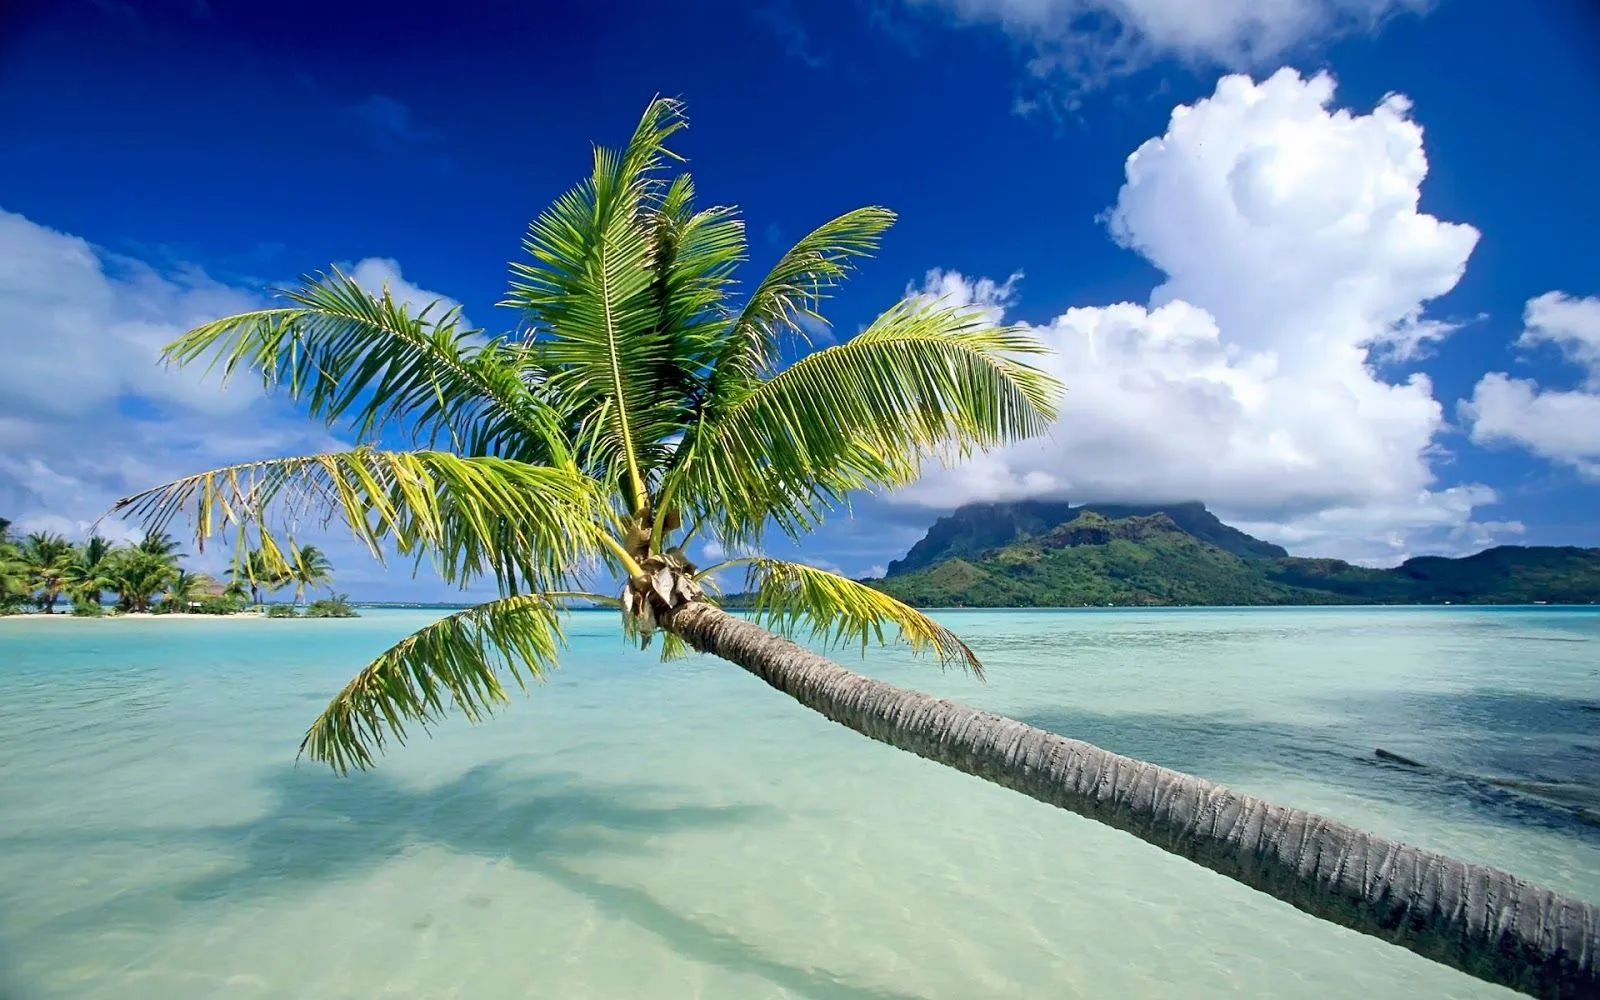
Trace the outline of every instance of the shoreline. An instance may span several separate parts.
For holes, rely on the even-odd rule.
[[[236,619],[263,620],[268,617],[263,613],[252,611],[242,611],[224,615],[188,612],[175,612],[158,614],[148,613],[125,613],[94,616],[79,616],[66,612],[47,614],[40,612],[30,612],[0,617],[0,622],[23,620],[69,620],[90,622],[134,620],[138,621],[171,619],[176,620],[219,620]]]

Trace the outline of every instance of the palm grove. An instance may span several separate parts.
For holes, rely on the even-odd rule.
[[[118,545],[95,533],[77,544],[57,533],[37,532],[14,538],[8,521],[0,518],[0,614],[16,613],[31,605],[44,614],[53,614],[64,602],[76,616],[97,616],[106,612],[105,596],[112,595],[112,613],[185,612],[228,615],[244,609],[250,603],[261,605],[263,592],[294,587],[294,608],[303,601],[307,588],[327,587],[332,581],[332,566],[319,548],[309,544],[292,547],[284,558],[273,561],[257,550],[245,553],[250,569],[239,568],[225,585],[207,575],[182,568],[179,544],[166,532],[150,530],[132,544]],[[315,601],[307,613],[320,617],[343,617],[352,613],[343,594]]]
[[[563,641],[562,611],[577,601],[618,607],[622,633],[647,645],[660,632],[665,657],[697,650],[729,660],[810,708],[863,734],[1126,831],[1307,911],[1490,980],[1549,995],[1596,988],[1600,953],[1600,909],[1491,870],[1429,853],[1013,721],[856,675],[790,639],[879,642],[888,634],[981,677],[979,658],[947,628],[887,595],[815,567],[752,554],[700,568],[685,554],[691,542],[712,542],[728,553],[758,553],[768,532],[801,539],[856,492],[892,489],[915,480],[924,459],[952,459],[1041,433],[1053,418],[1060,385],[1029,361],[1044,349],[1022,330],[996,326],[984,313],[916,296],[896,304],[851,339],[807,353],[806,332],[825,296],[879,240],[893,216],[879,207],[847,212],[805,236],[740,298],[733,277],[746,252],[743,224],[730,207],[697,208],[689,175],[669,175],[671,138],[686,124],[675,101],[653,101],[623,150],[595,149],[592,172],[531,223],[504,304],[517,312],[518,328],[497,337],[463,326],[458,311],[410,310],[387,292],[368,292],[336,270],[284,292],[284,304],[202,325],[167,348],[171,363],[209,362],[225,378],[250,371],[355,438],[351,450],[246,463],[185,478],[124,500],[119,508],[159,531],[181,514],[192,520],[198,545],[224,533],[280,563],[285,533],[309,519],[339,516],[372,552],[428,563],[448,582],[494,581],[500,596],[431,624],[396,644],[359,672],[312,723],[301,750],[341,771],[370,766],[388,744],[456,709],[475,721],[554,666]],[[732,616],[708,592],[718,573],[742,567],[751,613]]]

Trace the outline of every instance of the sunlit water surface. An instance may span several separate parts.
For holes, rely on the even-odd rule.
[[[1400,950],[1320,922],[1132,838],[859,737],[806,711],[737,669],[703,657],[669,664],[623,648],[610,613],[576,615],[564,668],[485,726],[456,720],[393,751],[376,771],[341,779],[294,756],[299,736],[319,708],[369,656],[440,612],[369,611],[360,621],[0,621],[0,998],[640,998],[888,1000],[1041,997],[1483,997],[1509,995]],[[987,684],[886,651],[866,658],[866,671],[1522,876],[1600,901],[1600,831],[1568,810],[1445,773],[1594,782],[1600,761],[1600,615],[1591,610],[1272,610],[948,612],[990,668]],[[1443,769],[1419,774],[1372,758],[1380,745]]]

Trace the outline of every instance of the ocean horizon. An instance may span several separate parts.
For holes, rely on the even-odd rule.
[[[294,753],[315,713],[374,653],[457,604],[376,607],[357,620],[74,620],[49,629],[0,621],[0,998],[649,997],[928,1000],[1016,997],[1510,997],[1510,993],[1301,912],[1108,828],[860,737],[809,712],[731,664],[700,656],[668,663],[624,644],[610,612],[572,616],[563,667],[481,726],[456,717],[383,756],[375,770],[340,778]],[[834,651],[844,665],[1467,860],[1486,863],[1583,899],[1600,899],[1600,612],[1588,606],[1459,606],[938,610],[985,661],[986,683],[894,649]],[[1429,765],[1421,770],[1378,758],[1377,748]]]

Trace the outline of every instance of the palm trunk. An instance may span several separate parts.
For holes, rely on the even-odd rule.
[[[1528,883],[1507,873],[1403,845],[1305,811],[1278,806],[1186,774],[1116,754],[1003,717],[860,676],[780,636],[704,602],[690,602],[662,615],[662,624],[697,649],[734,662],[807,707],[869,737],[1119,829],[1331,922],[1383,939],[1481,979],[1542,997],[1600,996],[1600,908]]]

